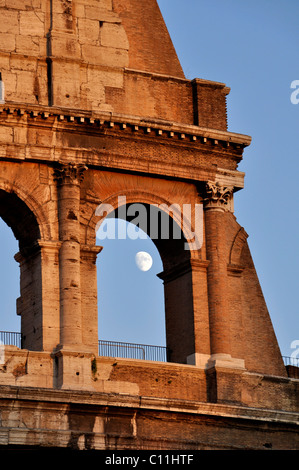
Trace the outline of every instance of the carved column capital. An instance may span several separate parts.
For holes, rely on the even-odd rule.
[[[54,169],[54,177],[58,184],[66,184],[64,183],[73,184],[80,184],[84,177],[84,173],[87,169],[86,165],[80,164],[67,163],[65,164],[61,164]]]
[[[233,186],[224,186],[217,182],[212,182],[208,181],[205,186],[204,199],[204,205],[205,209],[212,209],[231,210],[230,205],[232,199],[233,191]]]

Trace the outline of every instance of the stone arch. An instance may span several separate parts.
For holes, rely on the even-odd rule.
[[[200,250],[185,249],[194,228],[191,223],[188,231],[183,232],[184,227],[179,213],[175,207],[167,215],[180,229],[183,237],[176,239],[152,239],[161,255],[164,271],[158,275],[164,282],[164,294],[166,329],[166,341],[169,352],[168,361],[173,362],[179,362],[184,363],[188,362],[188,358],[194,354],[195,348],[194,317],[194,261],[198,261],[201,255]],[[137,203],[142,204],[147,208],[152,205],[158,208],[171,208],[170,202],[154,194],[137,190],[132,190],[114,194],[101,203],[100,210],[95,212],[89,222],[88,229],[96,230],[100,214],[105,218],[104,211],[115,213],[118,217],[118,211],[122,204],[129,207]]]
[[[242,226],[240,228],[235,236],[231,247],[229,259],[229,265],[238,267],[241,263],[241,256],[244,245],[245,244],[248,237],[248,235]]]
[[[15,255],[16,261],[20,263],[20,291],[21,295],[17,300],[17,313],[23,314],[21,305],[29,304],[33,305],[36,300],[29,300],[37,297],[37,291],[35,283],[30,282],[31,286],[29,288],[25,288],[26,283],[28,286],[28,276],[34,277],[33,272],[28,275],[29,270],[34,264],[33,260],[28,261],[28,256],[33,247],[41,237],[40,226],[34,213],[29,206],[27,202],[30,198],[26,197],[22,191],[18,190],[13,186],[2,180],[0,183],[0,216],[13,233],[19,245],[19,253]],[[22,317],[21,324],[22,326]]]
[[[47,219],[41,204],[30,194],[29,194],[21,187],[11,183],[4,179],[0,179],[0,192],[2,195],[2,201],[10,202],[8,209],[6,212],[6,220],[3,218],[7,224],[11,227],[18,241],[22,236],[22,224],[24,227],[24,219],[17,221],[17,213],[8,213],[9,208],[14,208],[21,211],[26,220],[30,222],[27,227],[27,232],[32,229],[32,233],[25,237],[27,243],[28,243],[38,240],[51,240],[51,235],[50,224],[47,223]],[[0,200],[0,206],[3,206]]]
[[[98,329],[99,339],[123,342],[138,343],[161,346],[165,346],[166,337],[165,326],[164,285],[158,275],[163,269],[162,260],[158,249],[153,241],[142,229],[137,231],[136,226],[128,221],[118,217],[114,213],[112,218],[108,218],[100,230],[103,237],[99,237],[98,241],[103,247],[97,261],[97,289],[99,302],[98,309]],[[138,256],[139,252],[146,252],[151,258],[152,263],[149,269],[145,269],[138,262]],[[136,349],[129,348],[130,352],[135,353]],[[138,348],[137,352],[144,351]],[[106,238],[107,234],[111,235]]]
[[[10,226],[0,217],[0,235],[1,243],[0,256],[2,271],[0,274],[0,280],[1,284],[0,291],[1,306],[0,315],[0,330],[5,331],[16,332],[20,332],[20,319],[16,314],[16,300],[20,294],[20,281],[19,283],[20,270],[18,265],[15,260],[14,256],[19,251],[18,242]]]
[[[56,299],[58,278],[58,256],[59,242],[51,242],[50,224],[41,205],[32,194],[28,194],[25,189],[14,183],[10,183],[4,179],[0,179],[0,216],[11,229],[19,245],[19,251],[15,256],[15,260],[19,263],[20,271],[20,295],[16,303],[16,312],[21,318],[22,347],[31,350],[42,350],[52,348],[52,344],[57,344],[56,325],[53,329],[53,320],[58,311]],[[54,330],[54,334],[46,336],[45,331],[46,326],[50,332]],[[46,283],[46,279],[51,279],[53,283]]]
[[[94,235],[101,222],[99,216],[99,207],[107,206],[108,212],[110,207],[111,212],[117,210],[120,199],[124,197],[126,200],[127,205],[139,204],[143,204],[147,206],[157,206],[163,210],[163,207],[170,208],[169,214],[177,225],[180,227],[186,244],[190,245],[190,249],[185,250],[190,252],[190,259],[201,259],[201,252],[203,228],[201,222],[198,223],[201,232],[199,235],[195,222],[195,210],[191,208],[191,212],[183,216],[183,210],[178,210],[172,202],[156,194],[144,191],[136,190],[129,190],[113,194],[101,202],[90,218],[85,230],[85,243],[88,244],[88,239],[92,238]],[[193,245],[195,232],[198,239],[198,243]],[[193,246],[198,248],[196,249],[192,249]]]

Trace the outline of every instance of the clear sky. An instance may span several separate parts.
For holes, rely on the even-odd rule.
[[[252,139],[252,145],[244,150],[244,158],[238,168],[246,173],[244,189],[235,195],[235,215],[249,235],[248,241],[282,354],[290,356],[293,351],[291,343],[299,339],[299,314],[298,309],[299,273],[298,264],[299,260],[298,239],[299,229],[298,210],[299,104],[291,103],[291,83],[299,78],[299,1],[293,0],[158,0],[162,12],[187,79],[202,78],[225,83],[231,90],[227,100],[229,131],[250,135]],[[149,240],[128,240],[117,241],[109,240],[100,242],[104,248],[98,259],[99,307],[99,336],[104,339],[162,345],[165,341],[164,322],[163,287],[156,274],[162,271],[162,264],[154,244]],[[2,312],[0,330],[19,330],[19,319],[15,314],[15,299],[19,294],[18,281],[18,265],[12,258],[18,248],[10,230],[1,222],[0,227],[0,242],[2,247],[0,276]],[[148,251],[153,258],[153,268],[146,272],[139,271],[135,263],[135,254],[139,251]]]

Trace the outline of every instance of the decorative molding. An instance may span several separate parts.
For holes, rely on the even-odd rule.
[[[97,256],[102,250],[104,248],[101,246],[97,246],[91,245],[93,246],[86,245],[82,245],[80,246],[81,262],[82,260],[86,261],[90,261],[94,264],[96,264]]]
[[[227,150],[228,147],[238,149],[242,149],[250,145],[251,141],[251,137],[247,135],[235,133],[223,130],[211,129],[190,124],[185,124],[153,118],[144,119],[134,116],[103,111],[98,113],[81,110],[72,110],[61,107],[49,107],[38,105],[20,104],[13,102],[7,102],[4,104],[0,104],[0,114],[13,115],[15,112],[18,117],[30,118],[34,120],[40,119],[43,121],[50,120],[53,126],[53,118],[58,123],[63,122],[64,125],[86,125],[98,128],[114,130],[116,128],[126,132],[130,127],[133,132],[139,131],[146,135],[150,134],[151,138],[155,136],[157,138],[172,138],[176,137],[178,140],[189,141],[189,143],[210,144]]]
[[[207,183],[206,181],[204,200],[203,199],[205,209],[215,209],[230,210],[230,204],[233,194],[233,190],[234,190],[233,186],[224,186],[217,182],[212,182],[208,181]]]
[[[227,354],[217,353],[219,354],[212,354],[210,357],[206,366],[206,370],[211,369],[230,369],[244,371],[246,370],[245,366],[245,362],[244,359],[231,357],[231,355]]]
[[[165,282],[169,282],[174,280],[190,272],[197,272],[199,271],[206,272],[210,262],[209,260],[194,259],[190,259],[176,266],[171,269],[166,270],[156,275]]]
[[[84,172],[87,170],[87,166],[83,165],[79,165],[71,163],[67,163],[65,164],[61,164],[54,169],[54,177],[58,184],[66,184],[64,183],[73,184],[78,184],[82,181],[84,176]]]
[[[15,261],[21,265],[24,261],[28,261],[32,257],[46,252],[48,256],[51,253],[55,254],[58,253],[62,243],[61,241],[51,240],[42,240],[38,239],[29,246],[27,246],[20,251],[15,254],[14,257]]]
[[[243,227],[240,227],[233,241],[231,248],[229,259],[229,266],[240,266],[242,265],[241,258],[242,251],[248,237],[248,235]]]

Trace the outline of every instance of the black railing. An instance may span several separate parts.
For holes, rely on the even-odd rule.
[[[21,333],[17,332],[4,331],[0,331],[0,344],[9,345],[13,345],[19,347],[17,348],[21,348],[22,347],[22,343],[21,339],[22,339]]]
[[[112,357],[126,358],[147,360],[154,361],[167,362],[167,348],[162,346],[157,346],[141,344],[121,342],[109,341],[103,340],[99,340],[99,356]]]
[[[131,343],[99,340],[99,356],[138,359],[154,361],[167,362],[167,348],[163,346],[159,346]],[[17,346],[18,348],[22,348],[22,336],[20,332],[0,331],[0,344]],[[282,356],[285,366],[292,366],[299,367],[299,357]]]
[[[295,357],[282,356],[285,366],[289,366],[289,365],[297,367],[299,367],[299,358]]]

